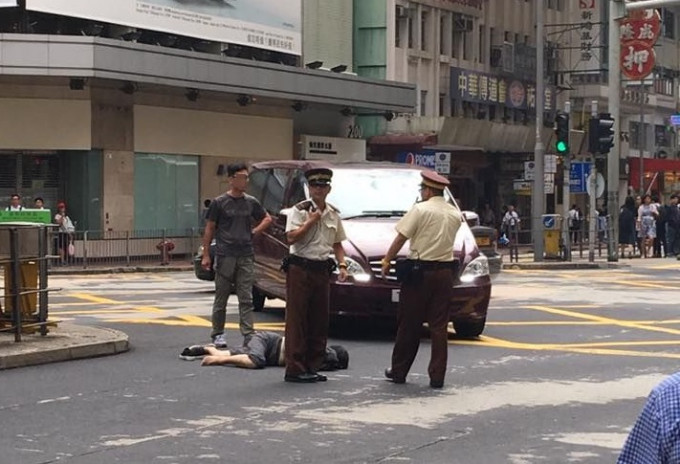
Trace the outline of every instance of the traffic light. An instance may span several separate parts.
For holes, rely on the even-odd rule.
[[[569,153],[569,114],[560,112],[555,116],[555,132],[556,140],[555,147],[557,154],[563,155]]]
[[[589,153],[598,154],[604,155],[608,154],[614,145],[614,120],[609,113],[602,113],[596,118],[591,118],[589,125]]]

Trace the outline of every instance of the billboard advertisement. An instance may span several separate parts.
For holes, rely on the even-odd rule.
[[[26,0],[26,8],[30,10],[81,18],[129,26],[221,42],[226,42],[297,55],[301,55],[301,37],[302,23],[301,0],[96,0]]]
[[[0,8],[3,7],[16,7],[17,5],[17,0],[0,0]]]

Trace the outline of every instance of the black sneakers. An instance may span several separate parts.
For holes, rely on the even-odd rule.
[[[198,345],[194,345],[186,348],[185,347],[179,357],[184,360],[191,361],[203,358],[205,356],[208,354],[206,350],[203,346]]]

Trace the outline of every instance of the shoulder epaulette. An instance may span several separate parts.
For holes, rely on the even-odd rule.
[[[303,211],[310,211],[313,207],[313,202],[310,200],[304,200],[304,201],[297,203],[295,206],[298,210]]]

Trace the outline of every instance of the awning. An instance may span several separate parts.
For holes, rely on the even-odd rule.
[[[437,144],[438,134],[386,134],[384,135],[378,135],[369,138],[367,143],[370,145],[389,145],[420,146],[433,145]]]

